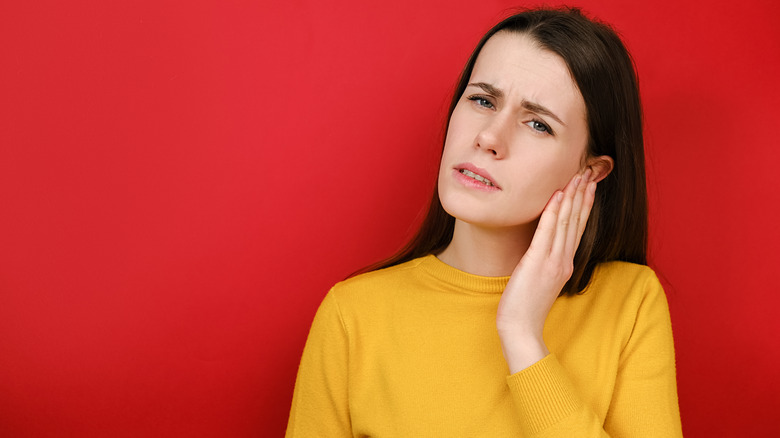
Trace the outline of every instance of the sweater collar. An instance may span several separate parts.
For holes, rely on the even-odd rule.
[[[455,268],[441,261],[434,255],[429,255],[421,258],[419,266],[427,273],[439,281],[459,290],[466,292],[477,293],[502,293],[506,286],[510,277],[509,276],[493,277],[481,276],[468,273]]]

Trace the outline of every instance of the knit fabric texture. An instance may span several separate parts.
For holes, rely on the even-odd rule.
[[[337,284],[326,295],[314,319],[299,368],[286,437],[633,437],[682,437],[677,397],[673,340],[666,297],[654,272],[646,266],[616,261],[598,266],[588,287],[581,295],[558,297],[545,323],[544,338],[551,354],[530,367],[510,376],[496,328],[496,310],[509,277],[483,277],[462,272],[429,255],[394,267],[363,274]]]

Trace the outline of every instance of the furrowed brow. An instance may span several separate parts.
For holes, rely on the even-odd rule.
[[[551,111],[545,107],[537,103],[525,100],[522,101],[522,107],[532,112],[548,116],[550,117],[565,127],[567,125]]]
[[[480,88],[487,93],[498,98],[504,97],[503,91],[497,88],[490,84],[482,82],[478,82],[476,83],[469,83],[468,86],[474,86]]]

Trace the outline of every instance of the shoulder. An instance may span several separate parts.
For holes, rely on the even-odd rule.
[[[635,314],[649,304],[663,309],[667,308],[666,297],[662,285],[653,269],[645,265],[619,261],[613,261],[600,264],[594,271],[589,284],[579,297],[585,298],[585,301],[611,309],[623,315]]]
[[[407,283],[414,280],[418,275],[418,268],[424,258],[419,258],[397,265],[365,273],[349,278],[334,285],[330,292],[341,297],[346,297],[358,294],[362,294],[370,291],[374,292],[378,291],[393,290],[399,285]]]
[[[614,347],[614,351],[623,351],[631,341],[656,348],[668,346],[671,332],[669,309],[664,291],[653,269],[647,266],[625,262],[614,261],[600,264],[596,269],[587,288],[580,295],[560,297],[557,305],[554,322],[579,333],[590,333],[606,346]]]
[[[592,292],[612,294],[624,294],[629,293],[642,295],[650,293],[664,293],[661,285],[653,269],[648,266],[632,263],[620,261],[612,261],[599,264],[595,270],[588,286],[583,293],[586,294]]]
[[[588,300],[630,320],[634,320],[641,314],[651,313],[660,318],[668,318],[668,303],[662,286],[654,270],[648,266],[618,261],[614,261],[600,264],[596,269],[589,285],[582,293],[582,297],[589,297]]]
[[[419,258],[401,264],[386,268],[361,274],[347,279],[336,284],[332,288],[327,295],[341,306],[354,307],[371,307],[382,306],[387,303],[396,300],[399,292],[418,288],[424,276],[419,268],[425,258]]]
[[[632,283],[638,281],[645,281],[653,279],[658,280],[653,269],[645,265],[621,261],[611,261],[599,264],[594,272],[594,276],[613,282],[617,282]]]

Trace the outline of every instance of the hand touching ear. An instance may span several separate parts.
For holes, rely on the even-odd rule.
[[[574,257],[594,202],[596,186],[594,178],[603,179],[612,169],[612,159],[608,157],[608,169],[599,166],[597,176],[590,167],[574,176],[563,191],[556,191],[548,202],[542,214],[530,246],[514,270],[500,301],[497,316],[497,327],[505,357],[511,373],[515,373],[535,363],[549,354],[542,336],[545,321],[553,303],[572,274]]]

